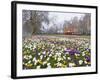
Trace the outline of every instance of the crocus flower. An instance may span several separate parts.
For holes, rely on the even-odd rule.
[[[90,62],[90,58],[91,57],[87,56],[85,57],[87,62]]]
[[[85,50],[89,51],[89,53],[91,53],[91,49],[87,48]]]
[[[68,52],[72,55],[76,54],[75,53],[79,54],[80,52],[78,50],[74,49],[67,49],[66,52]]]

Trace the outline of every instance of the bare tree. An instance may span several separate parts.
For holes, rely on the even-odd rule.
[[[41,33],[41,27],[43,27],[42,24],[42,22],[46,22],[44,23],[49,24],[48,16],[48,12],[38,11],[27,10],[23,10],[23,15],[22,13],[23,19],[23,37],[26,37],[30,35],[31,37],[33,34],[37,34]]]

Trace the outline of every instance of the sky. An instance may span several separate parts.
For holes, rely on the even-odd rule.
[[[67,12],[69,13],[65,12],[67,13],[57,12],[49,12],[49,18],[56,17],[56,21],[59,22],[63,22],[65,20],[69,21],[75,17],[79,17],[77,18],[79,19],[85,15],[83,12],[83,14],[81,13],[71,13]]]
[[[85,13],[71,13],[71,12],[66,12],[66,13],[65,12],[49,12],[49,20],[50,20],[50,24],[49,25],[46,25],[44,22],[43,24],[45,29],[51,28],[52,25],[53,25],[53,21],[55,24],[60,24],[61,25],[60,27],[63,27],[63,23],[64,23],[64,21],[69,21],[75,17],[77,17],[79,20],[81,17],[84,17]],[[59,27],[59,26],[58,27]]]

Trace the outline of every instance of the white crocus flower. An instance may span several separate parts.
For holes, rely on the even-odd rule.
[[[40,66],[37,66],[37,69],[40,69]]]
[[[69,63],[69,67],[71,67],[75,66],[75,63]]]
[[[38,61],[36,60],[34,64],[35,65],[36,65]]]
[[[51,54],[48,56],[51,57],[53,55]]]
[[[66,54],[69,54],[69,52],[66,52]]]
[[[43,57],[43,55],[41,55],[40,58],[41,60]]]
[[[47,61],[50,59],[48,56]]]
[[[55,61],[56,59],[58,58],[54,56]]]
[[[51,63],[47,63],[47,66],[51,65],[49,64]]]
[[[64,59],[67,59],[65,58],[67,57],[63,56]]]
[[[62,65],[59,61],[57,64],[57,66],[61,66]]]
[[[29,65],[31,62],[32,61],[28,61]]]
[[[37,62],[41,61],[39,60],[38,58]]]
[[[66,48],[63,49],[66,50]]]
[[[36,61],[36,60],[35,56],[32,61]]]
[[[56,53],[56,55],[59,55],[59,53]]]
[[[61,56],[61,53],[59,53],[59,56]]]
[[[46,57],[46,55],[43,56]]]
[[[87,64],[87,61],[85,59],[84,63]]]
[[[62,60],[61,57],[58,57],[58,61],[61,61]]]
[[[48,63],[45,61],[44,60],[43,65]]]
[[[24,64],[27,66],[27,63]]]
[[[84,60],[79,60],[79,64],[82,65],[83,61]]]
[[[32,55],[27,56],[29,57],[30,60],[32,57]]]
[[[69,57],[66,58],[69,60],[71,60],[71,58]]]
[[[85,53],[83,51],[82,56],[85,56]]]
[[[44,51],[43,54],[46,54],[46,51]]]
[[[38,53],[39,56],[41,53]]]
[[[27,47],[31,49],[32,45],[31,44]]]
[[[27,44],[25,47],[26,48],[28,48]]]
[[[26,55],[24,55],[24,59],[28,59],[28,56]]]
[[[35,57],[34,57],[32,61],[34,62],[34,65],[36,65],[38,61],[37,61]]]
[[[57,56],[61,56],[61,53],[56,53]]]
[[[75,56],[79,56],[80,54],[75,53]]]

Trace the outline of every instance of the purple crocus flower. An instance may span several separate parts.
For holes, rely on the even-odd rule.
[[[87,56],[85,57],[87,62],[90,62],[90,58],[91,57]]]
[[[80,51],[78,50],[77,49],[75,53],[80,54]]]
[[[76,53],[77,54],[81,54],[79,53],[81,52],[76,49],[67,49],[63,52],[69,52],[69,54],[74,55]]]
[[[74,49],[70,51],[70,55],[71,53],[72,55],[76,53],[77,54],[81,53],[77,50],[75,49]]]
[[[74,49],[73,51],[72,49],[69,53],[69,54],[74,55],[75,53]]]
[[[72,51],[69,49],[69,48],[65,50],[64,49],[64,53]]]
[[[87,48],[85,50],[89,51],[89,53],[91,53],[91,49]]]
[[[71,49],[69,48],[67,48],[66,51],[71,51]]]

